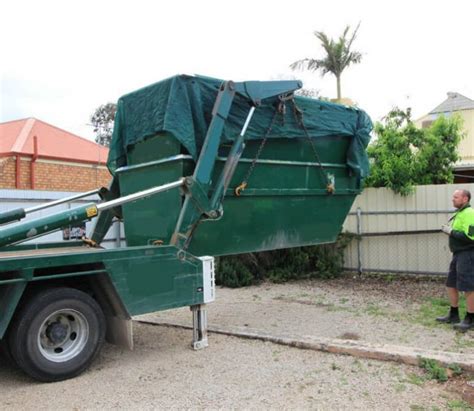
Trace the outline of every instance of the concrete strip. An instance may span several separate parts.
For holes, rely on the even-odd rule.
[[[453,364],[457,365],[467,371],[474,372],[474,355],[470,354],[449,352],[433,350],[425,350],[417,348],[385,344],[377,344],[359,341],[338,339],[333,339],[310,336],[297,336],[283,335],[277,336],[248,328],[209,326],[208,332],[243,338],[261,340],[302,349],[307,349],[344,355],[349,355],[362,358],[379,360],[384,361],[392,361],[412,365],[419,365],[420,358],[432,359],[438,361],[441,365],[446,367]],[[192,327],[185,324],[156,321],[157,322],[137,320],[139,322],[145,324],[191,329]]]

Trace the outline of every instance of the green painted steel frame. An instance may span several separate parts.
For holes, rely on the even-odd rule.
[[[2,338],[10,322],[19,301],[29,283],[66,279],[78,279],[103,274],[108,275],[117,293],[130,315],[134,315],[188,305],[202,304],[203,300],[203,287],[202,262],[190,254],[171,246],[145,246],[141,247],[128,247],[124,249],[97,250],[84,247],[84,250],[54,254],[55,248],[49,254],[25,255],[23,247],[15,257],[14,247],[8,247],[9,254],[4,257],[0,254],[0,338]],[[62,268],[58,274],[53,272],[56,268]],[[49,269],[53,274],[48,274]]]
[[[16,251],[25,250],[38,250],[56,248],[62,248],[79,247],[84,246],[84,242],[80,240],[72,240],[68,241],[55,242],[41,243],[34,243],[18,244],[10,246],[0,247],[0,258],[2,252],[11,252],[12,250]]]
[[[192,234],[188,250],[195,255],[226,255],[280,248],[326,243],[334,241],[356,196],[361,190],[359,178],[351,173],[346,163],[346,153],[350,140],[346,137],[332,136],[315,140],[322,163],[315,162],[314,154],[310,149],[308,141],[304,139],[273,139],[267,143],[256,164],[247,188],[237,197],[234,190],[243,180],[255,157],[259,145],[259,141],[249,141],[234,173],[230,186],[226,191],[223,206],[223,214],[217,219],[203,218]],[[124,206],[125,231],[128,245],[136,246],[159,241],[168,244],[182,206],[183,196],[178,189],[162,195]],[[173,156],[123,167],[118,174],[123,195],[178,179],[192,174],[195,164],[190,155],[176,155],[179,149],[177,145]],[[158,135],[136,146],[143,152],[153,152],[157,157],[162,153],[161,146],[168,147],[172,136]],[[227,162],[230,146],[226,144],[220,147],[211,181],[217,181]],[[330,194],[326,191],[323,172],[334,176],[336,191]],[[188,190],[188,197],[199,204],[204,202],[195,195],[196,191]],[[213,185],[208,194],[213,195]],[[134,161],[140,161],[139,157],[135,156]],[[202,216],[206,214],[202,206]]]
[[[185,250],[190,244],[193,233],[203,216],[202,210],[208,208],[209,200],[211,209],[205,216],[212,218],[219,218],[221,214],[222,203],[227,186],[231,179],[237,164],[245,146],[244,141],[245,129],[251,119],[253,111],[263,99],[289,94],[302,87],[302,83],[298,81],[272,81],[264,82],[254,81],[235,83],[231,81],[226,81],[222,85],[215,101],[212,113],[212,117],[192,178],[193,185],[200,185],[201,189],[194,191],[207,193],[207,199],[202,196],[192,196],[192,193],[187,193],[177,221],[175,230],[171,238],[171,244]],[[226,164],[213,187],[213,194],[209,198],[209,190],[220,144],[222,132],[236,92],[247,98],[252,106],[243,129],[238,138],[234,141],[227,159]],[[207,201],[201,200],[199,205],[200,197]]]
[[[95,202],[87,204],[63,211],[47,216],[10,225],[0,229],[0,247],[36,237],[77,223],[90,220],[98,214]]]

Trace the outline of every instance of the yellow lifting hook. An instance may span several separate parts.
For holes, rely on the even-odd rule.
[[[242,191],[247,187],[247,183],[246,182],[242,182],[239,186],[235,188],[234,192],[236,196],[240,196]]]

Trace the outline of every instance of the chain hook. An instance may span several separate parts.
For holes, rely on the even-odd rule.
[[[293,111],[296,122],[303,131],[310,144],[316,159],[317,160],[322,177],[326,180],[326,190],[328,194],[333,194],[335,191],[335,186],[334,181],[331,181],[328,176],[321,161],[318,153],[314,143],[310,136],[308,131],[304,122],[304,115],[302,110],[298,107],[294,99],[292,100],[293,106]]]
[[[235,188],[234,192],[236,196],[240,196],[242,192],[243,191],[244,191],[247,185],[247,183],[246,182],[242,182],[239,186]]]

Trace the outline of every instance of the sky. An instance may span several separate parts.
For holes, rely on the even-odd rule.
[[[88,1],[16,0],[2,2],[0,6],[0,34],[1,42],[0,65],[0,122],[29,117],[34,117],[86,138],[94,139],[89,117],[97,107],[108,102],[115,102],[121,95],[176,74],[199,74],[233,81],[296,78],[303,80],[305,88],[318,89],[321,95],[332,98],[336,95],[336,81],[332,75],[289,70],[289,64],[304,57],[319,58],[325,55],[313,31],[323,31],[331,37],[338,37],[348,24],[354,29],[360,21],[360,28],[353,48],[363,54],[361,64],[350,66],[342,75],[342,95],[354,101],[375,120],[379,120],[394,106],[411,107],[414,118],[422,116],[446,99],[446,92],[456,91],[474,100],[474,33],[473,28],[474,0],[393,1],[307,0],[234,0],[112,1],[102,0]]]

